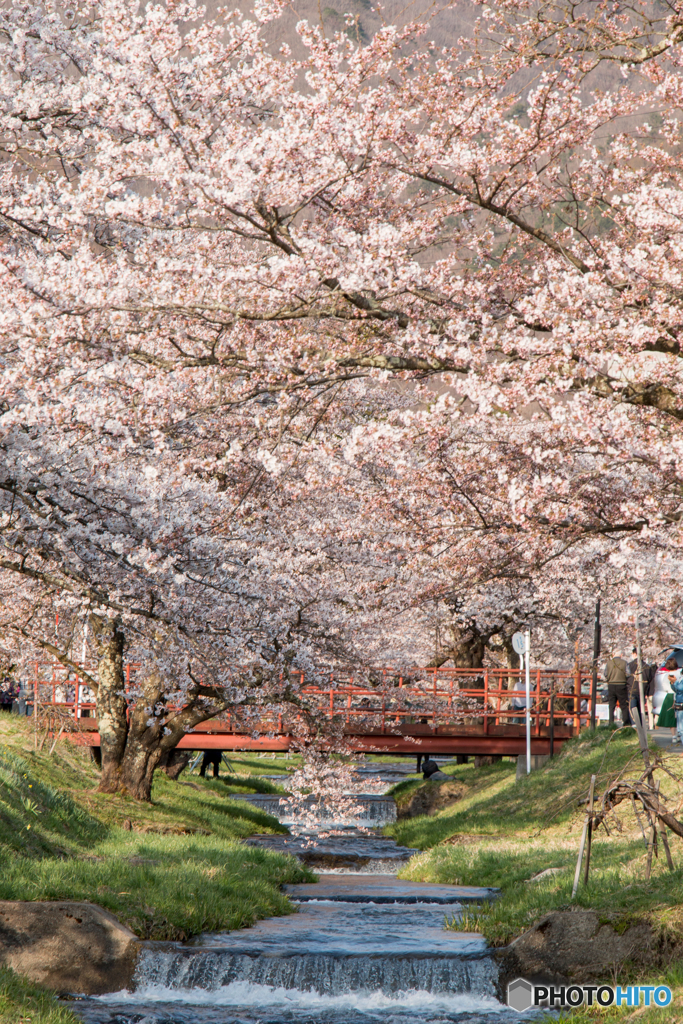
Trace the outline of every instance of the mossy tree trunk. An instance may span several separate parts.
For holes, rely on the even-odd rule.
[[[166,696],[167,687],[158,673],[152,671],[140,682],[136,681],[136,695],[133,701],[126,696],[124,666],[124,634],[120,623],[93,615],[89,620],[98,656],[97,682],[90,680],[97,692],[97,714],[101,756],[101,776],[99,791],[106,793],[126,793],[138,800],[150,801],[154,770],[168,765],[182,736],[200,722],[213,718],[226,708],[226,704],[215,690],[195,684],[188,689],[183,707],[169,707]]]

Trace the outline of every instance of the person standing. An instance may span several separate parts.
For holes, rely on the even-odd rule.
[[[683,743],[683,674],[680,674],[679,677],[672,682],[672,686],[674,698],[673,708],[676,718],[676,724],[678,739],[679,743]]]
[[[657,723],[657,728],[670,728],[674,737],[672,741],[675,744],[680,743],[676,729],[676,715],[673,708],[674,700],[673,684],[678,667],[675,657],[670,657],[662,668],[669,673],[668,681],[672,690],[665,695],[664,700],[661,706]]]
[[[222,758],[222,752],[219,750],[208,750],[204,752],[200,773],[200,777],[205,777],[207,768],[212,765],[213,771],[213,778],[219,778],[219,768]]]
[[[646,700],[645,709],[641,712],[640,701],[640,683],[638,671],[637,647],[632,649],[632,657],[627,666],[627,686],[629,697],[629,709],[637,708],[642,720],[646,723],[647,701],[652,692],[656,670],[656,666],[647,664],[643,659],[641,663],[643,680],[643,695]]]
[[[639,691],[638,668],[637,649],[633,647],[631,660],[627,664],[626,672],[627,676],[626,683],[629,696],[629,707],[636,706],[633,699],[637,696],[639,708]]]
[[[3,711],[11,712],[13,703],[16,698],[16,687],[14,681],[11,676],[7,675],[0,682],[0,710]]]
[[[629,701],[627,684],[628,668],[627,664],[621,655],[621,651],[615,651],[606,664],[604,670],[604,677],[608,685],[608,695],[609,717],[608,721],[610,726],[614,724],[614,713],[617,703],[621,710],[623,726],[631,725],[631,718],[629,710]]]

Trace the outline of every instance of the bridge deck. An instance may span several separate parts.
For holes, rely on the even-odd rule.
[[[265,709],[261,718],[245,721],[234,715],[226,714],[198,725],[178,742],[179,749],[204,750],[286,751],[296,746],[307,717],[309,735],[311,722],[327,721],[355,752],[401,754],[492,754],[515,755],[526,751],[526,739],[523,683],[519,673],[508,669],[442,670],[416,669],[408,678],[384,669],[376,685],[356,685],[351,677],[331,678],[329,686],[303,685],[299,693],[308,710],[284,707],[278,713]],[[535,669],[531,678],[531,754],[545,754],[559,748],[590,719],[590,698],[585,695],[587,675]],[[50,707],[73,716],[72,740],[83,745],[100,746],[95,705],[91,697],[84,701],[80,681],[74,680],[72,701],[67,698],[66,681],[55,678],[35,678],[34,695],[45,711]]]
[[[374,732],[364,733],[345,733],[345,739],[350,750],[359,753],[396,754],[423,754],[516,755],[526,752],[525,729],[516,727],[502,727],[500,732],[485,734],[471,730],[437,730],[428,734],[411,735],[407,732],[396,734]],[[286,752],[297,745],[292,735],[258,735],[202,730],[196,729],[184,736],[178,743],[178,749],[193,750],[255,751],[262,752]],[[95,726],[92,731],[81,725],[82,731],[71,735],[75,743],[91,746],[100,746],[100,739]],[[550,736],[545,732],[540,736],[531,736],[531,754],[548,754],[551,750]],[[572,728],[556,728],[552,745],[556,753],[573,734]]]

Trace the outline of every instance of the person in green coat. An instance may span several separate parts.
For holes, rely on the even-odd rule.
[[[657,728],[669,728],[676,729],[676,719],[673,707],[673,693],[667,693],[661,707],[657,723]]]
[[[667,693],[661,707],[657,723],[657,727],[662,728],[670,728],[674,735],[673,743],[678,743],[676,715],[673,709],[674,697],[674,693]],[[670,670],[672,674],[669,677],[669,683],[673,678],[673,673],[678,670],[678,666],[674,658],[669,658],[664,666],[665,670]]]

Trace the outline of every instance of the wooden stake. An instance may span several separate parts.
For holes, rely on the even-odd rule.
[[[39,749],[41,752],[46,742],[49,737],[50,731],[50,725],[48,719],[48,723],[38,749]]]
[[[667,862],[668,867],[670,871],[674,872],[674,866],[668,842],[667,833],[665,827],[661,827],[660,833],[666,856]]]
[[[587,812],[583,828],[572,891],[571,900],[575,898],[578,889],[581,872],[581,868],[586,841],[589,821],[589,812]],[[594,791],[596,776],[592,774],[589,795],[589,806],[592,810],[594,795]]]
[[[666,827],[660,820],[659,828],[659,832],[665,852],[668,867],[670,871],[674,872],[674,866],[668,842]],[[659,803],[660,783],[658,779],[656,785],[657,802],[657,807],[659,810]],[[655,838],[655,853],[657,856],[656,841],[656,835]],[[655,821],[657,820],[655,816]]]
[[[50,748],[49,752],[50,756],[54,751],[58,742],[62,735],[64,731],[65,726],[66,725],[62,724],[58,734],[56,736]]]
[[[646,880],[650,881],[652,864],[652,858],[656,834],[656,828],[653,817],[651,820],[651,827],[647,853],[646,876]]]
[[[637,644],[636,648],[637,656],[637,667],[640,705],[640,711],[643,728],[645,729],[645,702],[644,689],[643,670],[641,650],[641,642],[640,633],[639,618],[636,614],[636,636]]]
[[[631,711],[636,730],[638,736],[640,749],[646,769],[647,776],[650,786],[654,786],[653,771],[650,759],[647,735],[638,708],[634,707]]]
[[[595,776],[592,776],[591,786],[589,800],[589,812],[587,827],[587,839],[586,860],[584,874],[584,885],[588,884],[590,862],[592,842],[592,823],[594,803],[594,788]]]
[[[653,851],[657,857],[657,830],[656,826],[657,820],[657,815],[652,811],[648,810],[648,814],[651,826],[647,853],[646,880],[649,880],[651,876],[652,861]],[[658,780],[655,787],[655,791],[657,795],[657,808],[659,805],[658,797],[660,784]]]
[[[631,793],[631,802],[633,811],[640,828],[644,841],[646,848],[648,840],[639,815],[637,809],[634,796]]]

